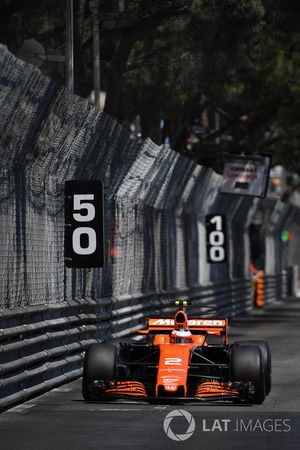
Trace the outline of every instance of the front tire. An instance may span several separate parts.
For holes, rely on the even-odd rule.
[[[115,346],[110,344],[97,344],[99,343],[90,345],[85,354],[83,367],[82,390],[82,394],[85,400],[95,400],[91,387],[91,383],[94,381],[102,381],[106,382],[116,379],[116,366],[117,350]]]
[[[265,401],[266,392],[264,368],[262,357],[262,353],[259,347],[250,345],[243,345],[239,346],[233,346],[231,352],[231,381],[253,382],[255,390],[253,401],[254,404],[261,404]]]
[[[271,351],[268,342],[261,340],[246,340],[244,341],[239,341],[234,344],[237,345],[254,345],[260,348],[262,355],[262,360],[264,368],[265,378],[266,395],[270,394],[272,383],[272,378],[271,371],[272,373]]]

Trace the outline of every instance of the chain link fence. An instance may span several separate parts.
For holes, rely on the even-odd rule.
[[[170,291],[180,291],[235,279],[249,278],[247,263],[247,217],[252,200],[219,195],[219,186],[222,177],[165,147],[159,147],[149,140],[136,140],[111,118],[100,113],[79,97],[72,96],[45,77],[35,68],[16,59],[1,46],[1,109],[0,113],[1,153],[1,231],[3,238],[1,265],[1,308],[57,303],[82,299],[121,298],[135,295],[164,294]],[[64,263],[64,199],[63,194],[64,182],[70,179],[102,179],[105,187],[105,235],[106,263],[103,269],[66,269]],[[229,228],[229,264],[206,265],[204,215],[211,213],[227,213]]]

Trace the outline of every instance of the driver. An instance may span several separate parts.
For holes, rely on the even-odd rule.
[[[188,319],[186,313],[181,309],[176,312],[174,320],[175,326],[170,336],[170,343],[178,343],[182,344],[187,343],[191,343],[192,341],[192,335],[188,328]]]
[[[191,343],[192,341],[192,335],[190,331],[189,330],[182,327],[179,328],[174,330],[173,330],[170,337],[170,342],[173,343],[177,343],[182,344]]]

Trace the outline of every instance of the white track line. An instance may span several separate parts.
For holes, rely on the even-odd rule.
[[[36,404],[29,404],[24,403],[8,410],[7,412],[10,413],[20,412],[20,413],[32,408],[36,406]]]
[[[92,411],[100,411],[98,412],[105,411],[118,411],[116,412],[125,411],[142,411],[142,409],[140,408],[101,408],[103,409],[95,410],[89,410]]]
[[[65,393],[72,391],[72,389],[70,388],[56,388],[52,389],[52,392],[56,392]]]

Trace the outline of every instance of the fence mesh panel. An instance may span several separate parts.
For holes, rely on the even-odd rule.
[[[85,100],[69,94],[50,80],[42,76],[37,69],[14,58],[2,45],[0,51],[0,102],[0,152],[1,158],[0,217],[2,242],[0,283],[2,308],[24,305],[34,305],[84,299],[120,298],[181,291],[237,278],[248,279],[246,226],[251,200],[220,196],[219,187],[222,177],[165,147],[159,147],[150,140],[132,139],[128,130],[123,129],[116,121],[93,108]],[[64,182],[71,179],[103,179],[105,190],[105,267],[98,269],[66,269],[64,263]],[[209,213],[226,213],[228,217],[230,254],[229,263],[210,266],[206,263],[204,216]]]

